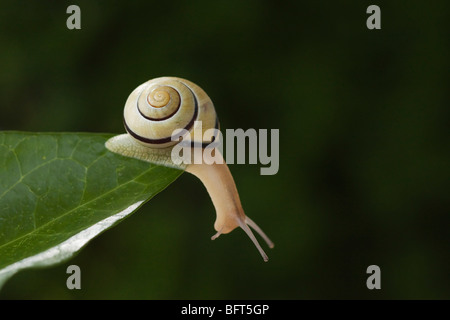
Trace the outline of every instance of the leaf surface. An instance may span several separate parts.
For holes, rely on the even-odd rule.
[[[105,148],[105,143],[112,135],[108,134],[0,132],[0,286],[15,273],[25,268],[47,266],[66,261],[84,246],[90,240],[128,216],[176,179],[184,171],[152,164],[112,153]]]

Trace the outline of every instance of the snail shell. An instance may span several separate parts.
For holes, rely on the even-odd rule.
[[[148,81],[136,88],[127,99],[124,110],[124,123],[126,131],[140,143],[150,148],[165,148],[175,145],[181,137],[185,143],[190,141],[195,145],[206,146],[215,140],[214,134],[207,130],[212,128],[219,129],[219,122],[212,101],[200,87],[190,81],[174,77],[160,77]],[[187,136],[180,137],[176,133],[176,129],[184,129],[188,131]],[[199,134],[201,127],[201,141],[195,141]],[[193,132],[197,132],[195,138]]]

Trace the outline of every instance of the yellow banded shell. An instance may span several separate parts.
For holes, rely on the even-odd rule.
[[[176,144],[178,140],[173,141],[176,136],[175,129],[184,129],[190,132],[182,140],[191,142],[195,145],[205,146],[214,140],[214,134],[204,135],[207,129],[218,129],[219,124],[213,103],[206,93],[197,85],[185,79],[173,77],[162,77],[150,80],[136,88],[127,99],[124,110],[124,124],[127,132],[140,143],[155,148],[164,148]],[[201,132],[196,133],[195,138],[202,136],[202,141],[195,141],[194,136],[194,131],[200,131],[201,126]]]

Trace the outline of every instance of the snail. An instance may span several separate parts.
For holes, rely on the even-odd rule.
[[[129,95],[124,108],[124,125],[127,133],[112,137],[105,143],[108,150],[124,156],[135,158],[160,165],[182,169],[198,177],[207,189],[216,211],[216,219],[214,226],[216,233],[211,237],[212,241],[222,234],[228,233],[238,227],[242,228],[252,241],[260,253],[265,262],[269,259],[250,228],[250,227],[262,237],[271,249],[274,244],[256,223],[244,214],[236,186],[233,177],[218,148],[214,148],[212,152],[206,152],[219,143],[219,121],[213,103],[207,94],[197,85],[190,81],[175,77],[160,77],[148,81],[139,86]],[[222,161],[204,161],[191,163],[173,157],[174,148],[181,145],[195,152],[201,151],[205,160],[218,159]]]

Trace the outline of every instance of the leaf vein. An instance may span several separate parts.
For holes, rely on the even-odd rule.
[[[127,185],[133,182],[137,179],[144,175],[145,175],[154,170],[155,167],[151,167],[145,171],[132,179],[123,184],[112,189],[86,202],[80,206],[77,206],[71,209],[52,220],[38,227],[32,231],[10,241],[0,245],[0,250],[8,245],[17,241],[25,241],[25,237],[29,236],[37,231],[54,222],[81,208],[81,207],[85,207],[89,204]],[[40,234],[38,232],[35,234]]]

